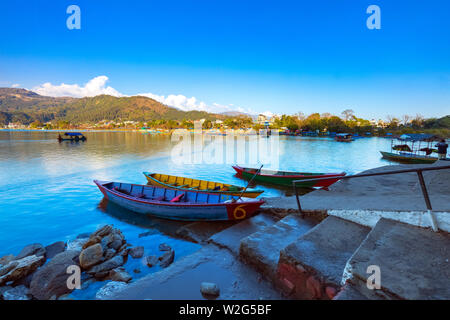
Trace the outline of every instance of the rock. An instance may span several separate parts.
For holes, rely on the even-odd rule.
[[[131,275],[121,268],[117,268],[112,270],[109,272],[109,279],[113,280],[111,281],[128,282],[132,280],[132,279]]]
[[[144,247],[142,246],[136,246],[138,247],[133,247],[128,249],[128,253],[131,257],[135,259],[139,258],[143,258],[142,257],[144,253]]]
[[[110,234],[113,229],[114,228],[110,225],[105,225],[96,230],[91,236],[92,237],[98,236],[102,238],[109,234]]]
[[[62,295],[73,291],[67,287],[67,279],[71,275],[67,273],[67,267],[74,265],[79,266],[79,259],[80,251],[76,250],[67,250],[58,254],[47,264],[38,270],[34,275],[30,285],[30,291],[33,297],[40,300],[47,300],[54,296],[57,298]]]
[[[8,273],[18,265],[18,263],[17,261],[13,261],[0,268],[0,277],[1,277]]]
[[[78,239],[82,239],[89,238],[91,233],[87,232],[85,233],[80,234],[75,238]]]
[[[38,243],[34,243],[36,244],[32,244],[28,245],[22,249],[15,259],[16,260],[18,260],[24,258],[28,256],[36,255],[37,256],[45,256],[46,252],[44,247],[40,244]]]
[[[137,274],[141,273],[140,269],[137,269],[137,268],[132,271]],[[156,258],[156,257],[155,256],[155,258]]]
[[[216,283],[212,283],[206,282],[202,282],[200,286],[200,290],[203,295],[209,296],[216,297],[220,295],[220,290]]]
[[[114,240],[114,238],[112,234],[108,235],[101,239],[101,244],[104,250],[106,250],[109,246]]]
[[[154,256],[147,256],[146,258],[146,262],[148,267],[152,267],[156,265],[159,261],[158,257]]]
[[[92,236],[94,237],[89,237],[85,243],[84,244],[82,248],[84,249],[93,245],[101,242],[102,240],[102,238],[98,236]]]
[[[3,266],[8,264],[10,262],[15,259],[14,255],[10,254],[11,255],[6,255],[1,258],[0,259],[0,266],[3,265]]]
[[[140,238],[156,234],[157,234],[159,233],[155,230],[150,230],[152,231],[145,232],[138,235],[139,239]]]
[[[3,299],[6,300],[31,300],[30,294],[29,293],[29,289],[22,285],[21,286],[17,286],[4,292],[3,295]]]
[[[174,250],[169,250],[171,251],[166,251],[163,255],[159,257],[159,261],[160,261],[159,265],[164,268],[170,265],[174,260],[175,252]]]
[[[80,265],[83,269],[88,269],[93,266],[99,263],[103,260],[103,250],[101,244],[98,243],[88,247],[82,251],[79,257]]]
[[[110,260],[111,258],[115,256],[116,252],[114,249],[107,249],[104,255],[104,259],[106,260]]]
[[[12,284],[15,288],[15,286],[23,285],[28,288],[30,287],[31,282],[34,275],[34,272],[33,272],[22,278],[16,281]]]
[[[52,258],[56,255],[64,251],[66,247],[66,243],[62,241],[59,241],[45,247],[47,260]]]
[[[113,281],[109,282],[97,291],[95,299],[100,300],[106,300],[110,298],[113,294],[126,288],[127,284],[123,282],[116,281]]]
[[[82,239],[78,239],[71,241],[68,242],[66,251],[77,251],[81,252],[83,250],[83,246],[85,245],[88,240],[89,239],[83,238]]]
[[[159,245],[159,250],[162,251],[170,251],[173,249],[170,246],[164,243],[163,243]]]
[[[110,243],[109,247],[115,249],[113,250],[117,250],[120,249],[123,243],[122,240],[118,239],[115,239],[114,241]]]
[[[3,269],[0,273],[3,274],[0,278],[0,286],[8,282],[12,281],[16,281],[22,278],[35,271],[39,267],[44,264],[46,260],[44,256],[39,256],[33,255],[31,256],[27,256],[21,259],[12,261],[7,265],[4,268],[8,270],[5,274]]]
[[[124,260],[122,256],[118,255],[111,259],[93,267],[87,271],[87,273],[92,274],[94,274],[108,272],[111,270],[121,266],[124,264]]]
[[[11,287],[13,286],[3,286],[1,287],[0,288],[0,300],[4,299],[3,298],[3,293],[13,288]]]

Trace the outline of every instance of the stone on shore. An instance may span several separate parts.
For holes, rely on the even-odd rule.
[[[121,255],[117,255],[111,259],[104,262],[91,268],[86,272],[89,274],[100,274],[96,276],[100,276],[103,275],[106,271],[106,275],[111,270],[121,266],[124,264],[124,259]]]
[[[202,282],[200,288],[201,293],[204,295],[209,296],[216,297],[220,295],[220,290],[216,283],[212,283],[206,282]]]
[[[173,249],[168,245],[164,243],[163,243],[159,245],[159,250],[162,251],[169,251]]]
[[[52,258],[56,255],[64,251],[66,247],[66,243],[62,241],[59,241],[45,247],[46,255],[47,259],[51,259]]]
[[[35,244],[31,244],[24,247],[20,252],[15,259],[18,260],[24,258],[28,256],[36,255],[37,256],[45,256],[46,252],[46,251],[42,244],[36,243]]]
[[[158,257],[154,256],[147,256],[146,258],[146,262],[148,267],[152,267],[158,264],[159,260]]]
[[[129,249],[128,253],[131,257],[135,259],[139,258],[143,258],[142,257],[144,253],[144,247],[142,246],[137,246]]]
[[[159,257],[159,261],[160,261],[159,265],[164,268],[168,267],[174,260],[175,252],[174,250],[169,250],[171,251],[166,251],[163,255]]]
[[[110,249],[107,249],[104,255],[104,259],[107,260],[109,260],[116,255],[116,251],[114,249],[108,248]]]
[[[6,255],[1,258],[0,259],[0,266],[3,265],[3,266],[8,264],[10,262],[15,259],[15,256],[11,254],[7,255]]]
[[[88,247],[82,251],[79,257],[80,265],[83,269],[88,269],[93,266],[99,263],[103,260],[103,250],[101,244],[97,243],[93,245]]]
[[[84,243],[83,248],[83,249],[87,249],[86,248],[94,245],[101,242],[102,240],[102,238],[98,236],[92,236],[87,239],[88,240]]]
[[[132,279],[131,275],[127,272],[126,272],[124,268],[117,268],[110,271],[109,274],[108,278],[113,281],[124,282],[128,282],[132,280]]]
[[[40,300],[47,300],[53,297],[53,296],[58,297],[69,292],[73,291],[67,287],[67,279],[71,275],[67,273],[67,267],[74,265],[79,266],[79,257],[80,251],[74,250],[68,250],[58,254],[47,264],[38,270],[34,275],[30,285],[30,291],[33,297]]]
[[[81,252],[83,250],[83,246],[85,245],[88,240],[87,238],[82,238],[80,239],[76,239],[67,243],[67,251],[77,251]]]
[[[22,285],[14,287],[8,290],[3,293],[3,300],[31,300],[29,289]]]
[[[109,234],[110,234],[113,229],[114,228],[110,225],[105,225],[96,230],[91,236],[92,237],[98,236],[102,238]]]
[[[119,291],[120,291],[126,287],[127,287],[127,284],[123,282],[116,281],[113,281],[109,282],[97,291],[95,299],[100,300],[105,300],[109,299],[112,295]]]
[[[12,281],[16,281],[27,276],[29,274],[33,272],[39,267],[45,263],[45,257],[41,256],[31,255],[32,256],[27,256],[21,259],[16,260],[12,261],[7,265],[0,269],[0,286],[8,282]]]

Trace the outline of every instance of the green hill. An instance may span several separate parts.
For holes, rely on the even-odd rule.
[[[0,88],[0,126],[12,122],[19,122],[24,124],[28,124],[37,120],[43,122],[64,120],[74,124],[87,123],[94,123],[104,120],[140,121],[163,120],[174,120],[181,121],[185,119],[192,120],[206,119],[211,120],[222,119],[226,116],[199,111],[191,111],[187,112],[167,106],[150,98],[140,96],[126,97],[116,97],[105,95],[100,95],[95,97],[83,98],[71,98],[65,97],[61,98],[45,97],[24,89]]]

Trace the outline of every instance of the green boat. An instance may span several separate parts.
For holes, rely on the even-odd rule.
[[[439,158],[430,156],[434,152],[433,145],[433,141],[440,141],[439,137],[433,135],[420,133],[421,134],[404,134],[391,140],[391,152],[381,151],[380,152],[384,158],[389,160],[403,163],[422,164],[430,164],[436,162]]]
[[[293,181],[305,179],[329,178],[345,176],[346,172],[338,173],[317,173],[297,172],[293,172],[269,170],[265,170],[257,171],[260,169],[242,167],[238,166],[233,166],[239,177],[249,180],[254,177],[254,181],[257,181],[277,185],[288,186],[292,186]],[[297,184],[297,187],[304,188],[309,188],[320,187],[327,188],[338,180],[336,179],[329,179],[331,180],[311,181],[306,181]]]

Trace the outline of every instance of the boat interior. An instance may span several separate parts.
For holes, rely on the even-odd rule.
[[[102,185],[106,188],[135,198],[140,200],[144,200],[164,202],[180,203],[189,204],[187,203],[196,204],[217,204],[232,200],[233,198],[238,200],[238,197],[229,195],[219,194],[202,193],[193,191],[186,191],[170,189],[145,185],[138,185],[114,182],[110,182]]]
[[[151,177],[160,182],[173,187],[182,188],[187,188],[195,190],[228,191],[239,191],[244,188],[226,184],[209,181],[176,176],[154,173],[155,174],[147,173],[143,173],[147,176]]]

